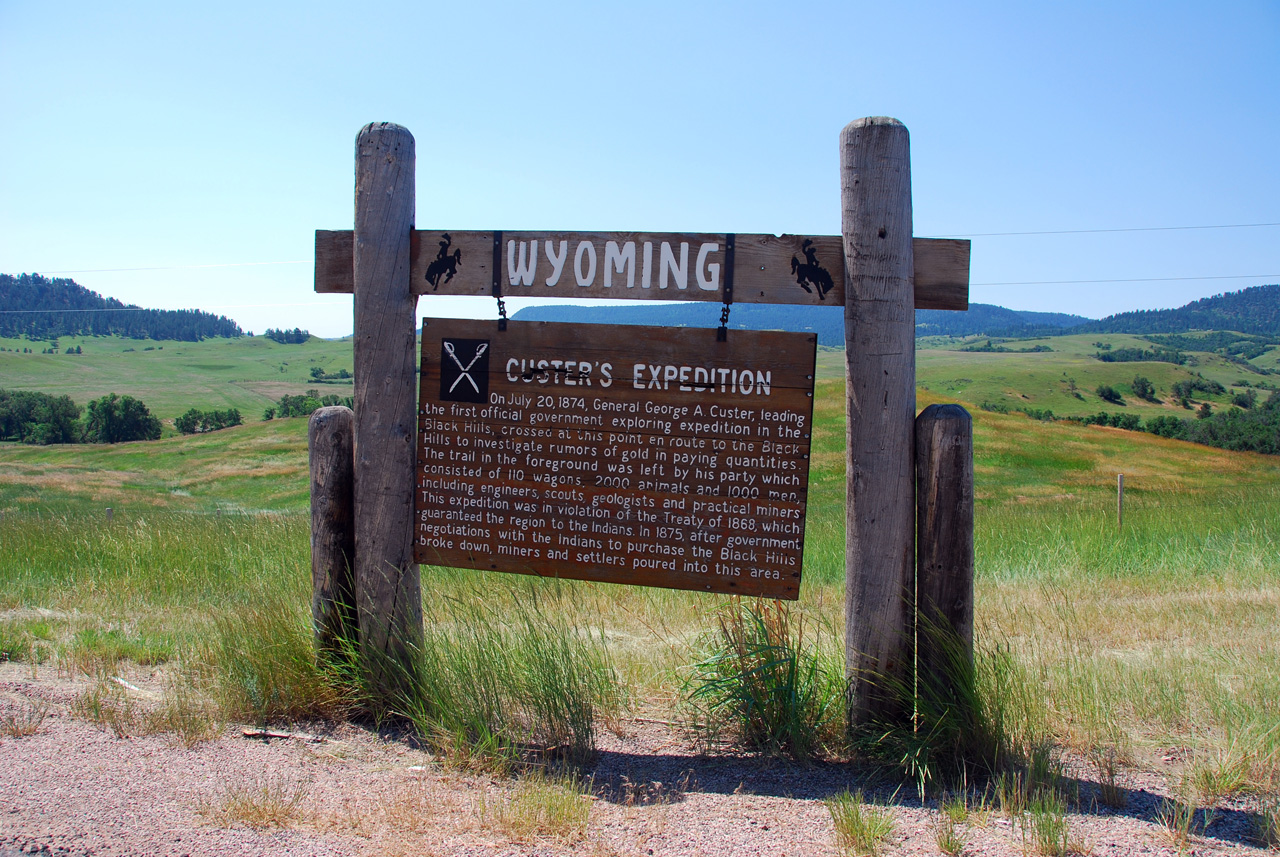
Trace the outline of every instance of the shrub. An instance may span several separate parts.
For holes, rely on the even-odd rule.
[[[1157,402],[1158,400],[1154,386],[1150,380],[1143,376],[1135,376],[1132,382],[1131,387],[1134,395],[1140,399],[1153,402]]]
[[[1097,396],[1105,401],[1120,405],[1124,404],[1123,400],[1119,392],[1109,385],[1104,384],[1097,387],[1095,392]]]
[[[215,410],[203,412],[191,407],[186,413],[175,419],[175,428],[183,434],[190,434],[214,431],[233,426],[241,425],[243,421],[239,410],[234,408],[223,411]]]
[[[25,443],[41,445],[76,442],[78,433],[77,421],[83,410],[65,395],[56,397],[42,393],[23,391],[9,391],[0,389],[0,440],[15,440]]]
[[[121,397],[114,393],[89,403],[85,423],[84,437],[87,443],[111,443],[159,439],[161,432],[160,420],[153,416],[142,401],[127,395]]]

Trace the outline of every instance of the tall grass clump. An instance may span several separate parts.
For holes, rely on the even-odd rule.
[[[812,632],[806,641],[806,620],[781,602],[734,597],[718,612],[716,629],[708,639],[709,651],[693,667],[685,686],[685,696],[692,708],[696,725],[709,736],[719,736],[728,730],[747,747],[768,752],[785,752],[800,760],[821,752],[842,740],[844,691],[843,666],[838,657],[821,647],[818,634]]]
[[[847,790],[828,798],[826,804],[832,818],[837,841],[844,853],[856,857],[877,857],[885,840],[892,834],[894,827],[893,817],[888,807],[874,803],[866,803],[862,789],[851,795]]]
[[[866,757],[897,766],[915,781],[922,796],[932,786],[957,787],[977,777],[1007,776],[1034,789],[1052,784],[1056,780],[1047,708],[1032,674],[1013,656],[1008,644],[976,645],[971,659],[968,646],[948,628],[921,623],[917,638],[940,654],[937,674],[921,670],[914,679],[888,681],[885,690],[901,699],[901,709],[912,712],[910,723],[895,722],[876,724],[855,731],[854,743]]]
[[[215,639],[206,659],[213,688],[226,717],[260,722],[322,718],[340,718],[352,712],[360,696],[353,685],[338,664],[318,659],[313,646],[313,634],[305,605],[294,605],[282,600],[265,600],[217,619]]]
[[[426,623],[423,648],[415,660],[412,687],[396,707],[428,741],[457,763],[486,765],[513,761],[530,752],[576,762],[594,752],[596,721],[616,716],[627,699],[601,634],[565,618],[569,613],[544,602],[549,586],[533,582],[510,587],[507,598],[495,598],[492,589],[460,593],[437,600]]]

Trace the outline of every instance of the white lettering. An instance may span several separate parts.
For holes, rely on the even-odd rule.
[[[680,248],[680,259],[678,268],[674,254],[668,242],[662,242],[660,250],[660,258],[659,289],[667,289],[668,273],[672,275],[678,289],[687,291],[688,277],[688,258],[689,244],[681,241]]]
[[[545,253],[552,267],[552,274],[546,279],[545,284],[549,287],[555,286],[558,282],[567,259],[567,240],[560,241],[559,255],[553,254],[553,241],[547,238],[544,242]]]
[[[701,290],[712,291],[718,290],[720,286],[720,263],[715,263],[708,264],[706,260],[708,255],[719,251],[719,245],[715,243],[702,243],[697,257],[696,270],[697,285]],[[704,269],[707,275],[704,277]]]
[[[589,241],[581,241],[576,251],[574,263],[577,286],[587,287],[592,285],[596,271],[597,257],[593,244]],[[583,271],[583,262],[584,254],[588,259],[588,269],[584,275]]]
[[[531,286],[536,273],[538,240],[529,241],[529,253],[526,268],[526,241],[520,241],[518,257],[516,251],[516,240],[509,240],[507,247],[507,264],[510,284]]]
[[[630,241],[624,243],[621,249],[615,241],[606,241],[605,251],[604,274],[604,288],[612,287],[612,277],[615,271],[619,274],[623,273],[625,267],[627,275],[627,289],[634,287],[636,261],[635,256],[635,243]]]

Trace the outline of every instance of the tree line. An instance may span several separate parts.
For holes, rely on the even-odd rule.
[[[0,441],[12,441],[37,445],[85,443],[110,443],[159,439],[163,426],[140,399],[113,393],[90,402],[84,409],[66,395],[56,396],[40,392],[0,389]],[[335,394],[320,396],[317,390],[309,390],[303,395],[285,395],[263,413],[262,419],[306,417],[321,407],[333,405],[353,406],[353,397],[340,397]],[[242,414],[237,408],[203,410],[192,408],[174,420],[175,429],[184,434],[206,433],[244,424]]]
[[[227,318],[198,310],[154,310],[126,304],[112,298],[105,298],[67,278],[49,279],[38,274],[0,275],[0,336],[50,340],[62,336],[105,336],[116,335],[136,339],[195,341],[213,337],[239,338],[244,333],[235,322]]]
[[[37,392],[0,390],[0,439],[40,445],[74,443],[113,443],[136,440],[154,440],[161,436],[161,424],[141,400],[113,393],[88,403],[87,409],[83,409],[66,395],[56,396]]]

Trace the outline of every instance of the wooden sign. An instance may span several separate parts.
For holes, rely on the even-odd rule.
[[[802,564],[817,336],[803,333],[732,331],[719,343],[714,330],[512,321],[502,332],[495,321],[423,320],[414,558],[418,563],[788,599],[798,598]]]
[[[411,236],[411,289],[414,294],[491,296],[496,285],[504,296],[720,301],[731,283],[735,302],[828,305],[844,306],[844,263],[841,237],[755,234],[451,231],[417,230]],[[915,238],[913,242],[916,308],[963,310],[968,308],[969,240]],[[315,291],[323,293],[353,292],[352,231],[316,231]]]

